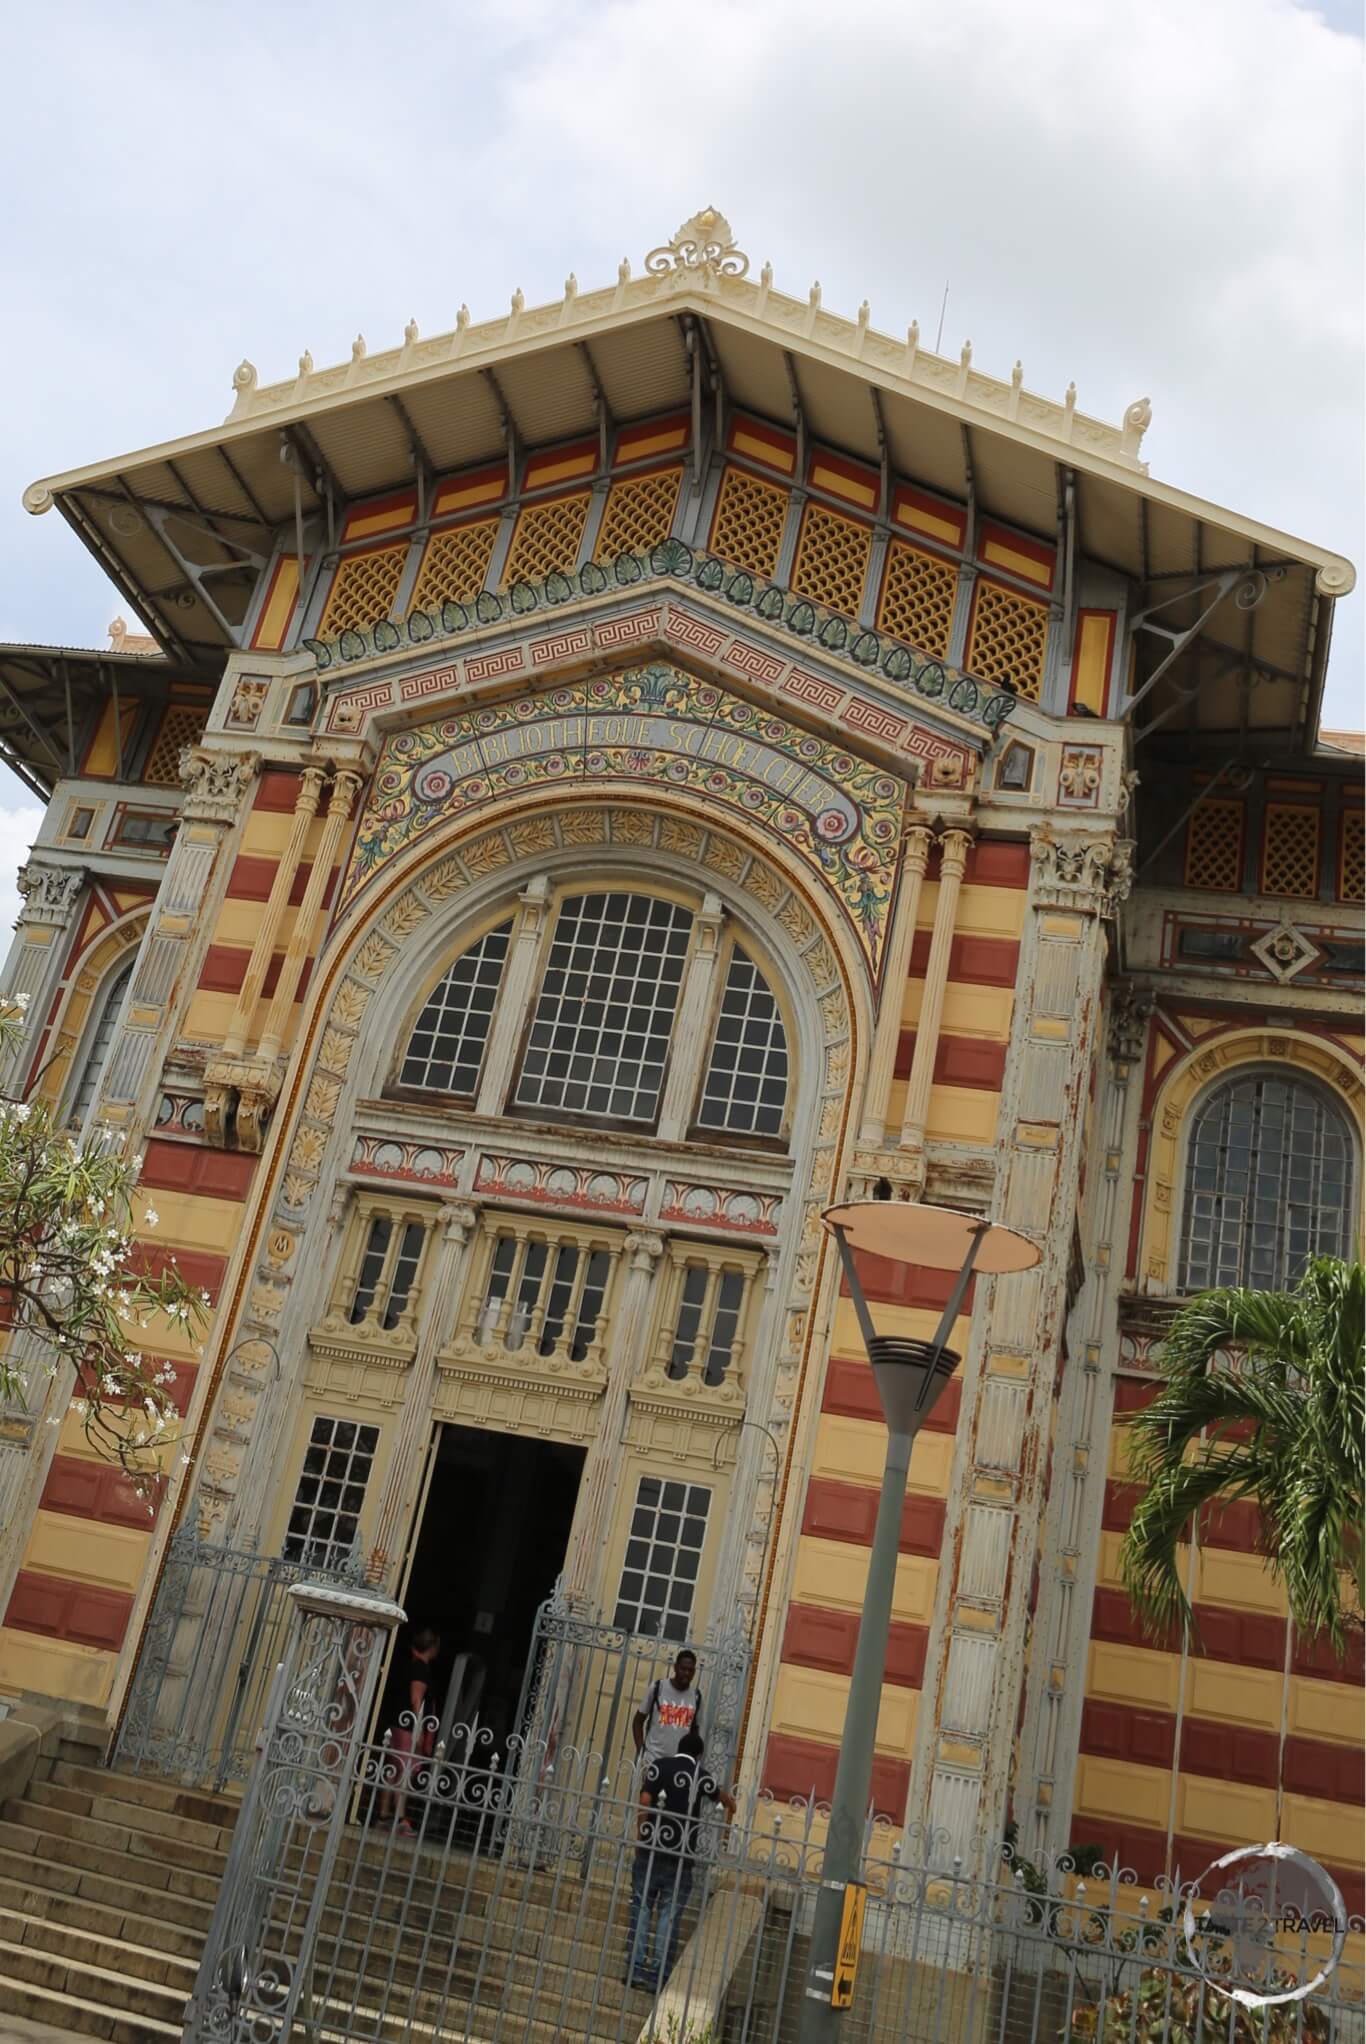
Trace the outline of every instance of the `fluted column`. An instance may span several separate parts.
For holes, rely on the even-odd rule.
[[[626,1239],[627,1267],[606,1353],[607,1379],[596,1435],[585,1459],[567,1569],[567,1590],[590,1607],[602,1600],[602,1570],[631,1384],[645,1352],[656,1267],[665,1247],[661,1235],[645,1230],[630,1233]]]
[[[904,1110],[901,1140],[903,1147],[923,1147],[960,890],[972,836],[970,830],[951,826],[941,837],[941,869],[939,889],[913,1057]]]
[[[933,834],[927,822],[913,822],[906,829],[900,892],[884,966],[880,1008],[869,1065],[860,1138],[861,1145],[876,1148],[884,1141],[887,1110],[902,1026],[903,1008],[923,884]]]
[[[361,777],[355,772],[343,770],[337,772],[301,906],[297,915],[261,1041],[260,1057],[269,1062],[279,1055],[302,973],[311,948],[337,851]]]
[[[23,1010],[24,1031],[0,1057],[0,1091],[8,1091],[42,1026],[67,953],[67,938],[86,879],[80,868],[52,865],[35,858],[19,871],[16,882],[23,904],[4,971],[4,994],[10,1004]]]
[[[308,830],[317,812],[325,776],[315,767],[302,772],[289,837],[275,872],[271,889],[257,932],[230,1026],[222,1046],[222,1056],[237,1056],[243,1050],[269,967],[271,956],[292,888]]]

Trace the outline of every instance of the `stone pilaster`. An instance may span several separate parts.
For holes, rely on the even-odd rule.
[[[1085,1105],[1096,1044],[1109,919],[1128,886],[1128,849],[1109,836],[1055,833],[1045,824],[1031,839],[1032,875],[998,1139],[999,1173],[996,1218],[1038,1242],[1042,1261],[1031,1271],[978,1284],[950,1484],[949,1508],[917,1742],[910,1811],[959,1855],[992,1854],[1004,1820],[1024,1662],[1030,1585],[1044,1507],[1057,1369],[1077,1224],[1076,1197]]]
[[[921,897],[933,836],[929,819],[914,818],[907,823],[896,914],[884,966],[878,1018],[869,1063],[860,1138],[860,1147],[879,1148],[886,1140],[886,1118],[903,1021],[903,1009]]]
[[[720,897],[708,891],[694,923],[693,943],[682,988],[673,1037],[675,1052],[670,1062],[658,1127],[660,1140],[684,1140],[695,1109],[702,1073],[702,1061],[708,1049],[708,1026],[713,1006],[724,919]]]
[[[6,999],[24,1010],[24,1030],[0,1057],[0,1093],[11,1091],[41,1030],[65,962],[69,933],[86,878],[82,869],[56,865],[35,857],[19,872],[16,883],[23,903],[4,971],[3,989]]]
[[[1090,1618],[1104,1498],[1115,1345],[1115,1297],[1123,1274],[1128,1205],[1122,1189],[1133,1184],[1141,1072],[1153,997],[1122,983],[1113,988],[1107,1016],[1106,1055],[1097,1094],[1094,1137],[1087,1162],[1088,1197],[1081,1230],[1086,1272],[1067,1324],[1067,1370],[1059,1398],[1053,1465],[1039,1566],[1040,1587],[1020,1747],[1021,1769],[1014,1799],[1023,1848],[1031,1858],[1067,1849],[1074,1776],[1084,1701]]]
[[[549,903],[549,883],[545,875],[538,875],[522,890],[497,1008],[490,1033],[478,1098],[478,1112],[482,1115],[500,1115],[519,1048],[517,1031],[498,1027],[499,1015],[520,1017],[525,1014],[536,974]]]

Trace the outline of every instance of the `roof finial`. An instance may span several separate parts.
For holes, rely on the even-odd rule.
[[[417,322],[411,317],[404,329],[405,344],[410,347],[418,341],[419,333]]]
[[[707,206],[681,225],[670,242],[650,251],[645,258],[645,268],[648,275],[701,278],[704,282],[722,278],[742,278],[749,272],[749,257],[737,249],[731,225],[714,206]]]
[[[363,334],[358,334],[352,344],[352,360],[357,363],[365,358],[367,351],[367,347]]]
[[[298,358],[298,367],[300,376],[306,376],[312,372],[314,365],[314,360],[310,350],[306,348]]]

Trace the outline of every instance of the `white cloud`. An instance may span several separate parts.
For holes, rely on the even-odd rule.
[[[305,344],[320,362],[344,358],[357,330],[380,347],[414,314],[425,331],[448,328],[461,301],[489,315],[521,284],[531,302],[612,276],[707,201],[724,208],[755,262],[771,256],[781,285],[801,291],[819,275],[827,303],[851,313],[867,295],[877,324],[895,333],[915,315],[932,335],[948,276],[947,350],[971,336],[978,364],[1004,374],[1019,355],[1031,386],[1058,394],[1075,377],[1082,406],[1115,418],[1134,396],[1151,395],[1156,416],[1145,448],[1158,475],[1361,559],[1361,46],[1343,0],[1313,8],[1276,0],[847,0],[697,0],[683,12],[651,0],[417,0],[391,20],[348,0],[327,10],[149,1],[131,13],[58,0],[10,25],[10,71],[25,80],[0,134],[0,169],[25,206],[11,227],[0,363],[11,398],[0,423],[0,636],[99,642],[121,601],[55,517],[30,521],[17,499],[33,476],[211,422],[228,408],[231,369],[245,352],[267,377],[287,372]],[[1338,608],[1329,720],[1360,721],[1361,593]]]

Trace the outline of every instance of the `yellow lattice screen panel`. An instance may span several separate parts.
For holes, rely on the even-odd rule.
[[[1342,818],[1338,896],[1345,901],[1360,902],[1366,897],[1366,813],[1359,809],[1345,812]]]
[[[1314,898],[1318,892],[1320,813],[1315,807],[1272,803],[1266,811],[1263,851],[1262,890],[1269,895],[1299,898]]]
[[[668,537],[671,530],[682,477],[679,467],[620,480],[611,486],[594,552],[599,560],[613,561],[624,551],[648,551]]]
[[[495,518],[457,526],[433,535],[424,553],[413,598],[414,609],[436,608],[445,601],[464,602],[476,596],[484,586],[500,522]]]
[[[948,654],[957,583],[957,570],[952,563],[895,540],[889,544],[877,622],[878,629],[902,639],[932,658],[943,660]]]
[[[199,742],[203,735],[208,713],[202,708],[172,706],[165,713],[142,776],[144,783],[174,786],[179,785],[179,761],[182,750]]]
[[[789,492],[734,467],[724,473],[713,522],[711,544],[713,553],[761,577],[772,577],[776,571],[789,505]]]
[[[1187,827],[1184,881],[1191,888],[1236,892],[1241,886],[1243,827],[1243,805],[1240,801],[1211,799],[1201,803],[1192,813]]]
[[[857,617],[862,601],[872,541],[871,529],[813,502],[804,512],[792,575],[792,585],[795,591],[850,617]]]
[[[343,559],[338,568],[317,633],[322,639],[335,638],[346,630],[364,631],[391,614],[408,550],[407,543],[368,551]]]
[[[582,492],[526,506],[519,515],[503,577],[503,586],[519,581],[538,584],[555,570],[567,576],[574,574],[590,502],[590,493]]]
[[[994,582],[978,578],[966,663],[969,672],[985,681],[1013,683],[1019,695],[1031,701],[1038,701],[1043,681],[1049,615],[1047,606]]]

